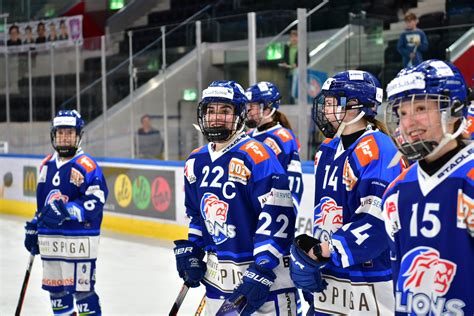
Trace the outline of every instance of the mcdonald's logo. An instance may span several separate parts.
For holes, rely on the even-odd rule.
[[[33,166],[24,166],[23,171],[23,195],[26,196],[30,196],[34,197],[36,196],[37,174],[37,168]]]

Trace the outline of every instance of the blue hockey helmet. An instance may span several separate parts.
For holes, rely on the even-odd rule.
[[[58,155],[62,157],[70,157],[74,156],[76,152],[80,145],[83,133],[83,128],[85,124],[79,113],[75,110],[60,110],[55,117],[52,122],[51,130],[50,135],[53,148],[57,151]],[[57,131],[63,128],[71,128],[75,129],[76,133],[76,139],[74,144],[66,145],[59,145],[56,138],[57,136]]]
[[[377,108],[381,105],[383,98],[383,92],[380,83],[376,77],[368,72],[357,70],[349,70],[338,73],[334,76],[326,80],[322,87],[321,92],[317,95],[313,101],[313,106],[312,117],[320,130],[327,137],[334,137],[337,132],[342,133],[343,126],[354,123],[363,117],[375,117],[377,114]],[[342,123],[348,110],[359,110],[360,112],[357,117],[344,125]],[[335,100],[334,102],[326,102],[329,98]]]
[[[278,108],[280,104],[281,96],[280,92],[276,85],[270,82],[262,81],[248,88],[245,93],[249,101],[249,104],[259,104],[260,108],[259,114],[258,118],[248,118],[246,123],[248,127],[253,128],[260,124],[260,121],[264,118],[272,116]],[[265,117],[263,115],[263,111],[267,108],[271,109],[271,113]],[[247,110],[249,113],[249,108]]]
[[[462,117],[468,104],[468,88],[462,75],[456,67],[448,62],[433,59],[425,61],[414,67],[402,69],[392,81],[387,85],[388,103],[385,114],[385,122],[390,132],[394,137],[400,151],[410,160],[418,160],[438,151],[443,145],[461,134],[465,124],[463,120],[456,130],[450,131],[448,126],[458,117]],[[416,125],[408,126],[408,122],[416,119],[419,121]],[[440,115],[433,117],[428,114],[437,111]]]
[[[245,124],[246,114],[246,104],[248,100],[241,85],[234,81],[213,81],[208,88],[205,89],[202,94],[202,99],[198,106],[197,117],[199,126],[202,132],[210,142],[224,142],[230,139],[236,133],[243,130]],[[231,105],[233,109],[231,114],[226,111],[222,111],[226,105]]]

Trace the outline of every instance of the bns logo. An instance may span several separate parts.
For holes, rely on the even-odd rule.
[[[205,220],[206,227],[213,240],[217,244],[221,244],[229,238],[234,238],[236,234],[234,225],[227,225],[227,218],[229,206],[225,201],[221,201],[217,196],[211,193],[205,193],[202,198],[200,204],[201,214]]]
[[[333,233],[341,227],[343,223],[342,211],[342,207],[337,205],[336,201],[329,197],[323,197],[319,205],[315,209],[315,225],[324,230]]]

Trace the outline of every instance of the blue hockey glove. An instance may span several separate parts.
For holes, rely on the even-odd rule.
[[[290,276],[296,287],[309,292],[321,292],[327,288],[327,282],[322,278],[320,270],[324,265],[330,261],[330,259],[319,257],[319,262],[309,257],[307,253],[313,248],[320,249],[319,247],[320,241],[307,235],[303,234],[295,238],[290,250],[291,257],[290,266]],[[316,254],[320,254],[320,251],[315,251]]]
[[[53,202],[45,206],[37,215],[38,219],[38,226],[44,226],[50,228],[56,228],[62,225],[65,220],[69,220],[71,219],[70,215],[65,206],[62,200],[54,200]]]
[[[246,303],[245,308],[242,310],[240,315],[249,315],[253,313],[265,303],[268,297],[270,290],[270,288],[273,284],[276,278],[275,273],[270,269],[265,268],[254,263],[252,263],[243,274],[243,281],[234,291],[228,299],[231,302],[238,302],[244,298]],[[238,306],[241,304],[235,304]]]
[[[200,285],[200,281],[203,279],[207,268],[206,264],[203,260],[205,253],[203,249],[197,246],[194,242],[187,240],[176,240],[174,242],[176,246],[174,249],[174,253],[176,257],[177,269],[180,277],[191,287],[197,287]]]
[[[36,255],[39,254],[38,237],[37,224],[34,222],[26,222],[25,229],[25,239],[24,243],[25,247],[32,255]]]

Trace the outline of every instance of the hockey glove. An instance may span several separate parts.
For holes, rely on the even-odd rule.
[[[322,279],[320,270],[324,265],[330,261],[330,259],[320,256],[320,246],[319,248],[320,241],[307,235],[301,235],[296,237],[290,249],[291,258],[290,265],[290,276],[296,287],[309,292],[321,292],[326,289],[327,285],[326,281]],[[319,259],[319,262],[312,259],[307,253],[314,248],[315,252]]]
[[[70,215],[65,206],[62,200],[54,200],[53,202],[45,206],[37,215],[38,219],[38,226],[42,227],[43,226],[50,228],[56,228],[62,225],[65,220],[69,220],[71,219]]]
[[[37,224],[34,222],[26,222],[25,229],[25,239],[24,243],[25,247],[32,255],[36,255],[39,254],[38,237]]]
[[[177,269],[180,277],[191,287],[197,287],[200,285],[200,281],[203,279],[207,268],[206,264],[203,260],[205,253],[202,248],[198,247],[194,242],[187,240],[176,240],[174,242],[176,246],[174,249],[174,253],[176,257]]]
[[[250,315],[259,309],[266,301],[270,292],[270,288],[273,284],[276,278],[275,273],[270,269],[265,268],[254,263],[252,263],[243,274],[243,281],[234,291],[228,299],[231,302],[237,302],[244,298],[246,302],[245,308],[242,310],[240,315]]]

